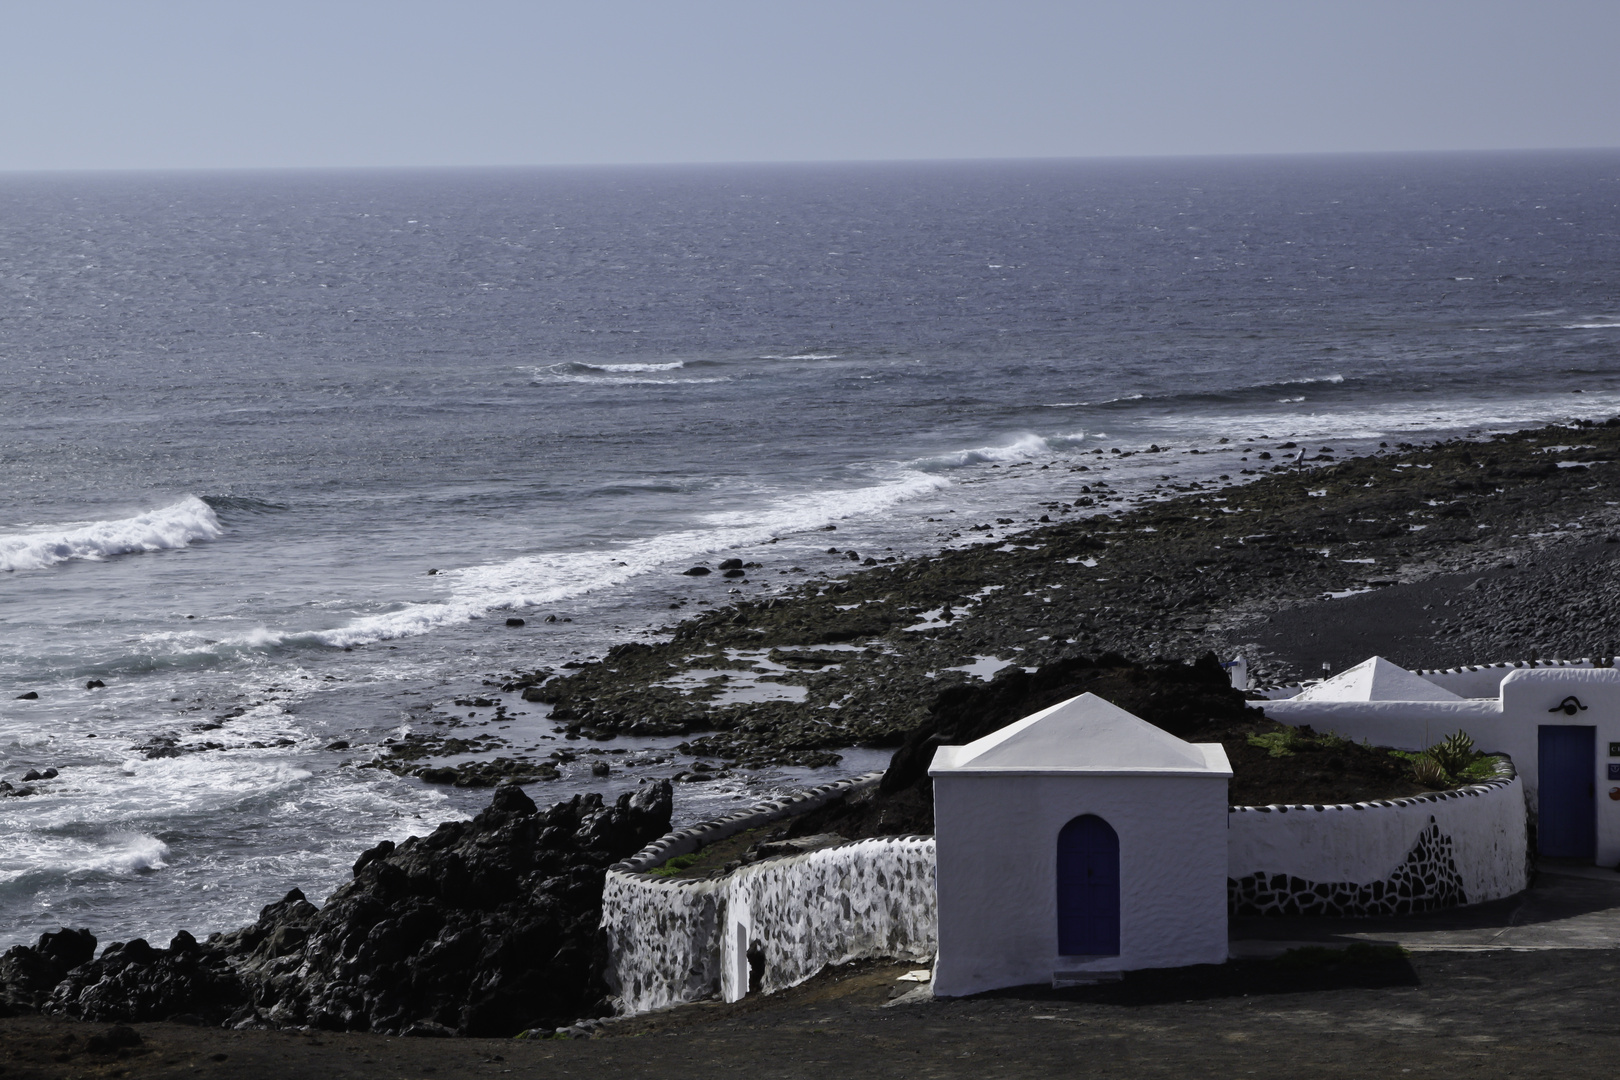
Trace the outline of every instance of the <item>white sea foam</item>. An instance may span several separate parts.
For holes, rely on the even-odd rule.
[[[0,859],[0,883],[13,881],[31,874],[50,874],[69,875],[89,873],[129,874],[165,869],[170,852],[166,844],[155,837],[141,833],[115,833],[94,839],[41,833],[13,833],[11,857]]]
[[[966,449],[928,457],[912,463],[912,467],[928,471],[947,470],[982,464],[1022,461],[1064,452],[1082,445],[1086,437],[1084,432],[1063,435],[1045,436],[1025,432],[1006,444]]]
[[[211,506],[193,495],[173,504],[123,519],[70,523],[0,537],[0,571],[41,569],[71,560],[100,560],[116,555],[182,548],[197,540],[218,538],[224,531]]]
[[[662,363],[595,364],[579,362],[570,362],[526,369],[535,383],[570,383],[600,386],[629,385],[700,385],[730,381],[730,376],[715,376],[695,378],[668,377],[670,373],[687,368],[684,360]]]
[[[1284,415],[1274,412],[1233,412],[1214,417],[1204,415],[1154,417],[1151,436],[1162,441],[1167,437],[1202,440],[1217,434],[1247,438],[1254,432],[1267,432],[1269,436],[1320,439],[1367,439],[1406,434],[1439,438],[1460,431],[1496,431],[1583,418],[1606,418],[1620,411],[1620,392],[1590,391],[1579,396],[1556,391],[1537,395],[1525,394],[1501,401],[1445,402],[1396,400],[1355,408],[1323,408],[1319,411],[1298,410]]]
[[[149,871],[165,868],[170,851],[166,844],[154,837],[143,834],[124,834],[114,838],[112,848],[100,859],[96,869],[123,873]]]
[[[809,352],[786,355],[778,354],[763,354],[758,359],[769,360],[810,361],[830,360],[840,358],[838,354]]]
[[[660,363],[631,363],[597,364],[581,362],[575,362],[574,366],[581,369],[604,372],[612,374],[625,373],[642,373],[678,370],[685,367],[685,361],[675,361]]]
[[[866,487],[783,497],[758,510],[719,512],[702,516],[692,529],[670,532],[600,551],[556,552],[517,558],[501,563],[444,571],[439,577],[451,587],[451,597],[443,602],[405,604],[394,611],[362,617],[336,629],[287,633],[259,629],[224,644],[266,646],[304,641],[333,646],[349,646],[419,634],[480,618],[493,610],[553,604],[603,589],[616,587],[644,574],[720,552],[761,543],[780,536],[811,530],[832,522],[882,513],[895,505],[932,494],[950,483],[942,477],[912,472],[892,481]]]

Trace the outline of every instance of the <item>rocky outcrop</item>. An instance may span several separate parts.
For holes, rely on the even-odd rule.
[[[471,821],[446,822],[428,836],[384,843],[361,854],[350,880],[318,908],[296,890],[264,909],[255,924],[199,942],[183,931],[162,951],[141,940],[110,945],[92,961],[96,939],[83,930],[44,936],[34,948],[17,946],[0,958],[0,1009],[35,1010],[105,1022],[179,1018],[238,1027],[306,1026],[397,1034],[505,1036],[533,1027],[548,1029],[608,1011],[599,930],[604,870],[670,830],[671,787],[662,780],[606,805],[599,795],[585,795],[541,810],[516,786],[500,787],[488,808]]]
[[[59,932],[42,934],[35,947],[15,946],[0,956],[0,1016],[36,1011],[42,1007],[55,988],[71,970],[91,960],[95,954],[96,938],[86,930],[63,929]]]
[[[219,1022],[247,999],[246,989],[221,950],[203,947],[191,934],[181,930],[166,949],[157,949],[141,938],[107,946],[99,958],[72,968],[54,989],[42,1008],[45,1012],[93,1021],[146,1022],[174,1017]]]

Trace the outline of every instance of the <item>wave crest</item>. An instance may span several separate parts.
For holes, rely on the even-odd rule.
[[[189,496],[176,503],[127,518],[83,523],[72,523],[41,530],[0,537],[0,571],[41,569],[73,560],[99,561],[117,555],[184,548],[193,541],[218,538],[224,531],[211,507],[200,498]]]
[[[1066,435],[1042,436],[1031,433],[1021,434],[1007,444],[965,449],[917,460],[910,466],[930,473],[982,464],[1029,460],[1055,453],[1061,454],[1084,445],[1087,434],[1080,432]]]
[[[570,369],[588,372],[593,371],[611,374],[626,373],[646,373],[679,370],[686,366],[685,361],[679,361],[652,363],[611,363],[597,364],[575,361],[567,365]]]
[[[408,604],[391,612],[362,617],[333,630],[288,634],[255,631],[254,643],[263,646],[311,641],[330,646],[348,646],[425,633],[444,626],[480,619],[490,611],[555,603],[622,584],[638,576],[719,552],[761,543],[778,536],[812,530],[830,522],[880,513],[898,504],[932,494],[950,483],[941,477],[912,472],[894,481],[851,490],[836,490],[782,498],[757,511],[719,512],[703,516],[695,528],[663,534],[604,551],[549,553],[445,572],[441,578],[451,586],[452,596],[445,602]]]

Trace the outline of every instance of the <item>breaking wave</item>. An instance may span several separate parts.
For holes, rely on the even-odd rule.
[[[730,381],[730,376],[684,377],[678,374],[692,367],[714,366],[710,363],[679,361],[652,363],[590,363],[574,361],[526,369],[535,383],[571,383],[601,386],[626,385],[695,385]]]
[[[815,529],[836,521],[880,513],[900,503],[927,496],[950,484],[942,477],[911,472],[894,481],[851,490],[836,490],[780,498],[756,511],[719,512],[705,515],[691,529],[669,532],[602,551],[549,553],[522,557],[499,563],[442,572],[441,579],[451,586],[451,597],[443,602],[407,604],[393,611],[362,617],[336,629],[287,634],[258,628],[237,643],[262,648],[303,642],[342,647],[416,635],[481,618],[491,611],[552,604],[623,584],[639,576],[716,553],[765,542],[776,537]]]
[[[920,459],[911,463],[911,467],[928,472],[936,472],[989,463],[1025,461],[1055,453],[1061,454],[1083,446],[1087,435],[1083,432],[1065,435],[1044,436],[1028,433],[1020,435],[1008,443],[996,446],[986,446],[961,450]]]
[[[624,363],[596,364],[581,362],[571,362],[567,367],[580,371],[587,372],[594,371],[612,374],[661,372],[683,369],[686,365],[684,361],[656,363]]]
[[[212,507],[200,498],[189,496],[176,503],[123,519],[67,524],[25,533],[0,535],[0,571],[41,569],[72,560],[96,561],[117,555],[183,548],[195,540],[214,539],[224,532]]]

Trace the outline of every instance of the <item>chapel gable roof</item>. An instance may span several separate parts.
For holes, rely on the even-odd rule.
[[[1220,744],[1194,744],[1186,742],[1091,693],[1084,693],[1020,720],[965,745],[940,747],[929,773],[953,772],[996,773],[1063,773],[1146,774],[1195,773],[1230,776],[1230,767]]]

